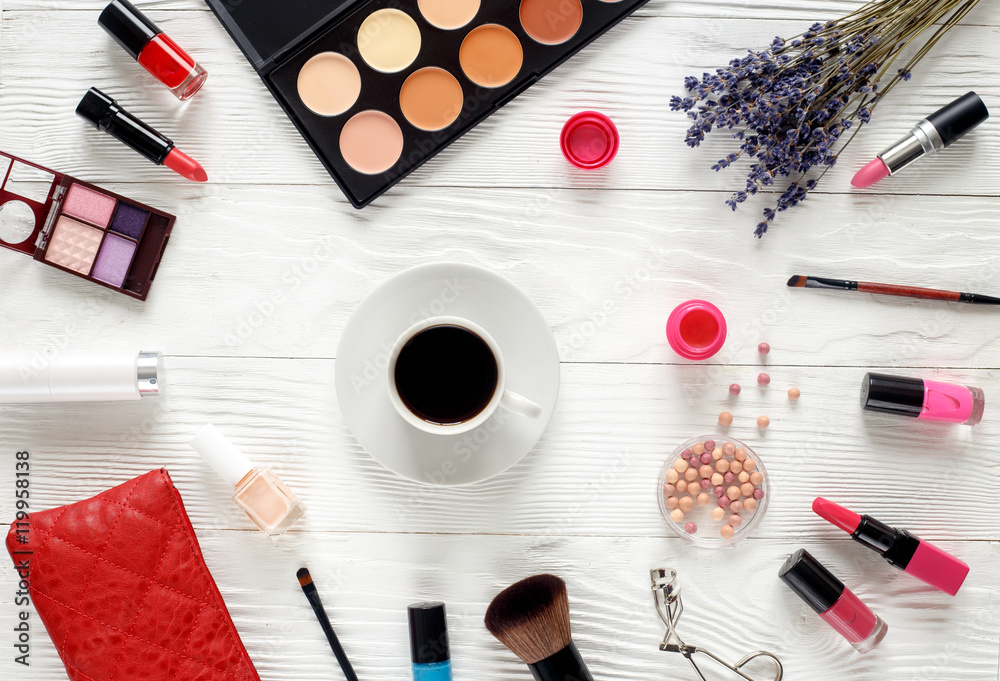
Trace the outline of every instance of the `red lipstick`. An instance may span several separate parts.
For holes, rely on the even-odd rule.
[[[956,595],[971,569],[967,564],[944,551],[904,530],[898,530],[866,515],[860,515],[818,496],[813,503],[813,510],[826,520],[851,535],[854,540],[882,555],[889,564],[952,596]]]
[[[789,557],[779,572],[779,577],[803,600],[819,614],[821,618],[848,640],[859,653],[866,653],[874,649],[884,638],[888,630],[887,625],[835,576],[804,549],[800,549]]]
[[[96,88],[91,88],[82,99],[76,110],[77,114],[96,128],[113,136],[157,165],[165,165],[191,181],[204,182],[208,179],[207,174],[199,163],[174,147],[173,142],[120,107],[116,101]]]
[[[207,72],[169,37],[127,0],[113,0],[103,11],[97,23],[142,66],[168,88],[180,100],[187,100],[199,91],[208,77]]]

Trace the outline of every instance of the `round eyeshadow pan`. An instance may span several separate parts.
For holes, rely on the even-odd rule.
[[[366,110],[355,115],[346,122],[340,136],[340,150],[346,162],[357,172],[365,174],[378,174],[388,170],[399,160],[403,147],[403,137],[401,129],[394,119],[387,114],[377,110]]]
[[[474,19],[481,6],[481,0],[418,0],[418,6],[423,16],[431,25],[444,30],[454,30],[464,27]]]
[[[581,0],[522,0],[519,12],[521,24],[527,34],[537,42],[548,45],[556,45],[568,41],[578,32],[583,20],[583,8]]]
[[[506,27],[496,24],[485,24],[470,31],[463,41],[460,50],[460,62],[465,75],[476,84],[489,88],[500,87],[509,83],[517,76],[523,63],[523,49],[516,35]]]
[[[375,70],[386,73],[393,73],[401,71],[411,65],[418,55],[421,47],[421,35],[420,30],[413,18],[401,10],[388,8],[376,11],[366,18],[360,26],[357,39],[359,52],[366,63]]]
[[[335,116],[345,113],[357,100],[361,91],[361,78],[358,69],[352,61],[342,54],[331,52],[325,52],[313,56],[304,64],[299,73],[297,83],[297,89],[303,104],[315,113],[325,116]]]
[[[436,67],[426,67],[415,72],[408,77],[401,88],[399,100],[401,109],[406,119],[414,126],[422,130],[431,131],[441,130],[452,124],[458,117],[462,110],[464,97],[462,88],[458,81],[450,72]]]

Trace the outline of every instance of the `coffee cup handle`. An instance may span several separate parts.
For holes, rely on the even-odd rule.
[[[505,390],[501,399],[500,406],[510,412],[529,418],[537,418],[541,416],[542,412],[542,408],[532,401],[520,395],[509,390]]]

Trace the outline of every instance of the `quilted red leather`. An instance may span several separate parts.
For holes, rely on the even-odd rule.
[[[15,551],[30,551],[29,591],[31,599],[73,681],[259,681],[259,677],[241,641],[204,559],[181,499],[166,470],[160,468],[85,501],[29,515],[26,544],[18,541],[15,525],[7,535],[7,546],[16,564],[26,556],[15,557]]]

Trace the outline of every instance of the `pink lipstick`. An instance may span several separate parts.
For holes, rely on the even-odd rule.
[[[956,595],[971,569],[966,563],[904,530],[895,529],[869,516],[857,514],[821,497],[814,499],[812,507],[815,513],[847,533],[856,541],[880,554],[891,565],[952,596]]]
[[[985,402],[984,393],[980,388],[920,379],[873,373],[867,373],[862,381],[861,404],[865,410],[882,412],[918,418],[923,420],[954,423],[975,426],[980,422],[984,413]]]
[[[960,139],[988,119],[990,113],[981,98],[974,92],[969,92],[922,120],[903,138],[881,153],[858,172],[850,182],[855,188],[868,188],[886,177],[895,174],[927,155],[936,153]]]
[[[799,549],[787,559],[779,572],[779,577],[826,622],[843,636],[860,653],[866,653],[874,649],[884,638],[888,630],[887,625],[835,576],[804,549]]]

